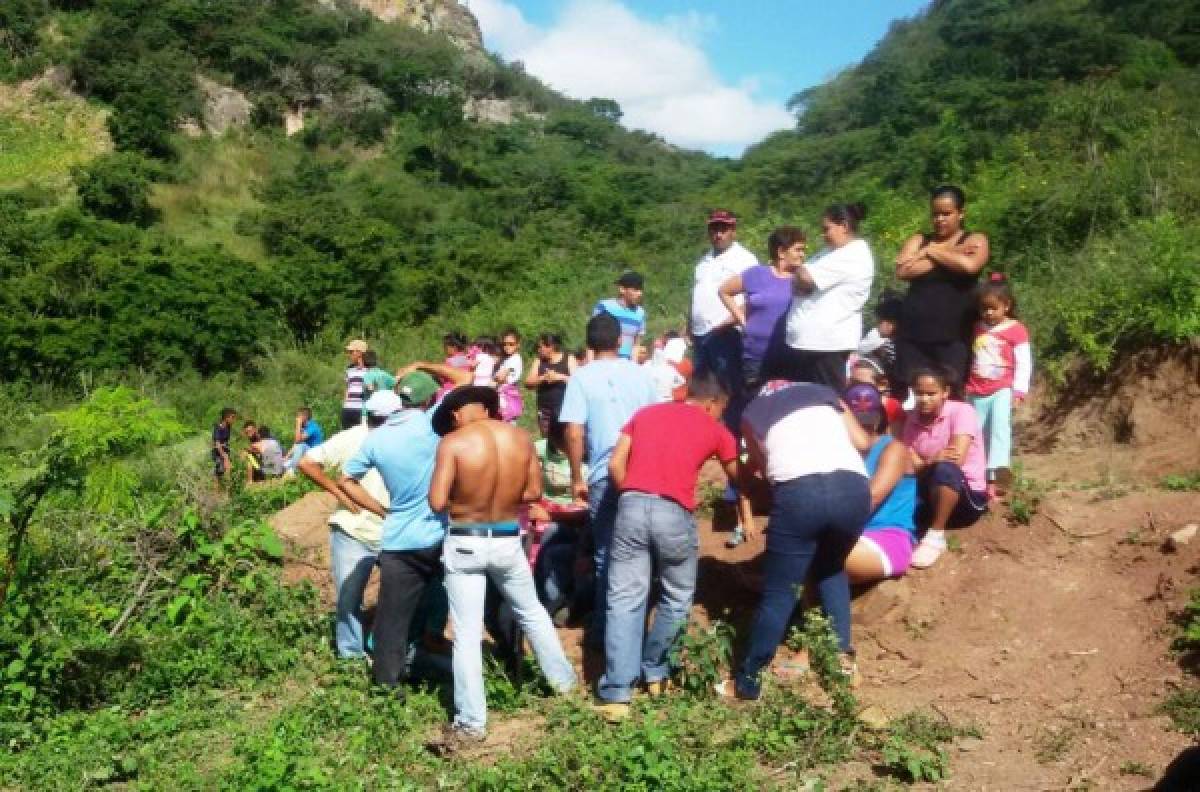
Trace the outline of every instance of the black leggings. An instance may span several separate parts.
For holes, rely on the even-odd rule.
[[[970,365],[971,353],[970,345],[964,340],[957,339],[943,342],[920,342],[902,338],[895,340],[895,348],[897,361],[896,366],[899,382],[891,382],[891,390],[902,402],[907,396],[912,374],[916,370],[923,368],[940,369],[952,376],[951,391],[956,397],[961,397]]]

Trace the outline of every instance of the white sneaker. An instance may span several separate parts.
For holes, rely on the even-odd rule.
[[[939,532],[935,533],[929,532],[920,542],[914,551],[911,560],[911,566],[916,569],[926,569],[934,565],[947,549],[947,544],[944,533]]]

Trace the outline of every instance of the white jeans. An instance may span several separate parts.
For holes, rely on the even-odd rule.
[[[532,647],[537,660],[552,688],[565,693],[576,684],[575,672],[564,653],[548,613],[539,602],[533,577],[519,537],[480,537],[447,535],[443,546],[443,560],[450,615],[454,625],[453,670],[456,727],[478,734],[485,732],[487,715],[481,648],[487,579],[491,579],[509,605]]]

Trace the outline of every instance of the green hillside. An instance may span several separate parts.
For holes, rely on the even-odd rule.
[[[4,0],[0,8],[0,652],[0,789],[322,789],[799,788],[839,762],[856,761],[899,781],[940,780],[948,770],[944,744],[968,726],[915,715],[873,732],[853,720],[854,698],[830,679],[833,709],[784,693],[755,710],[720,707],[705,698],[707,672],[720,665],[723,633],[692,634],[693,691],[613,732],[574,701],[546,703],[533,676],[521,683],[490,669],[487,692],[498,721],[518,717],[538,741],[477,762],[445,762],[423,750],[425,736],[445,715],[436,690],[417,692],[404,704],[369,690],[360,672],[329,659],[327,614],[311,587],[283,585],[280,542],[262,520],[307,491],[301,483],[214,496],[202,432],[225,404],[274,427],[287,426],[297,405],[309,404],[330,424],[339,404],[341,343],[364,334],[389,365],[436,354],[444,330],[562,330],[577,344],[589,309],[627,266],[645,271],[652,331],[683,323],[706,208],[727,205],[743,215],[742,240],[759,253],[772,226],[794,222],[813,231],[824,204],[864,199],[883,289],[901,241],[926,223],[928,187],[947,180],[966,186],[969,223],[991,235],[994,267],[1011,273],[1043,372],[1060,378],[1076,360],[1102,372],[1126,352],[1200,336],[1200,10],[1188,0],[939,0],[915,20],[901,21],[862,63],[793,99],[797,128],[767,138],[738,161],[717,160],[620,127],[614,102],[565,100],[514,66],[395,24],[383,24],[348,3],[283,0]],[[254,106],[247,123],[218,136],[184,134],[179,123],[204,117],[198,74],[237,91]],[[526,111],[509,125],[464,119],[464,101],[484,97],[511,100]],[[71,92],[34,79],[53,66],[70,76]],[[305,130],[286,137],[283,116],[303,107]]]

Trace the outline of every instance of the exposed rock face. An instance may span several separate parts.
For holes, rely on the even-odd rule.
[[[543,118],[542,114],[534,112],[528,102],[522,99],[502,99],[485,97],[483,98],[468,98],[463,106],[464,116],[468,119],[484,122],[507,124],[513,123],[518,117]]]
[[[481,30],[478,21],[467,8],[455,0],[353,0],[357,5],[384,21],[398,21],[423,31],[444,33],[458,48],[469,51],[483,51]]]
[[[204,130],[215,137],[224,134],[229,128],[245,126],[250,121],[253,105],[242,93],[233,88],[222,85],[199,74],[196,79],[204,101],[203,120]]]

